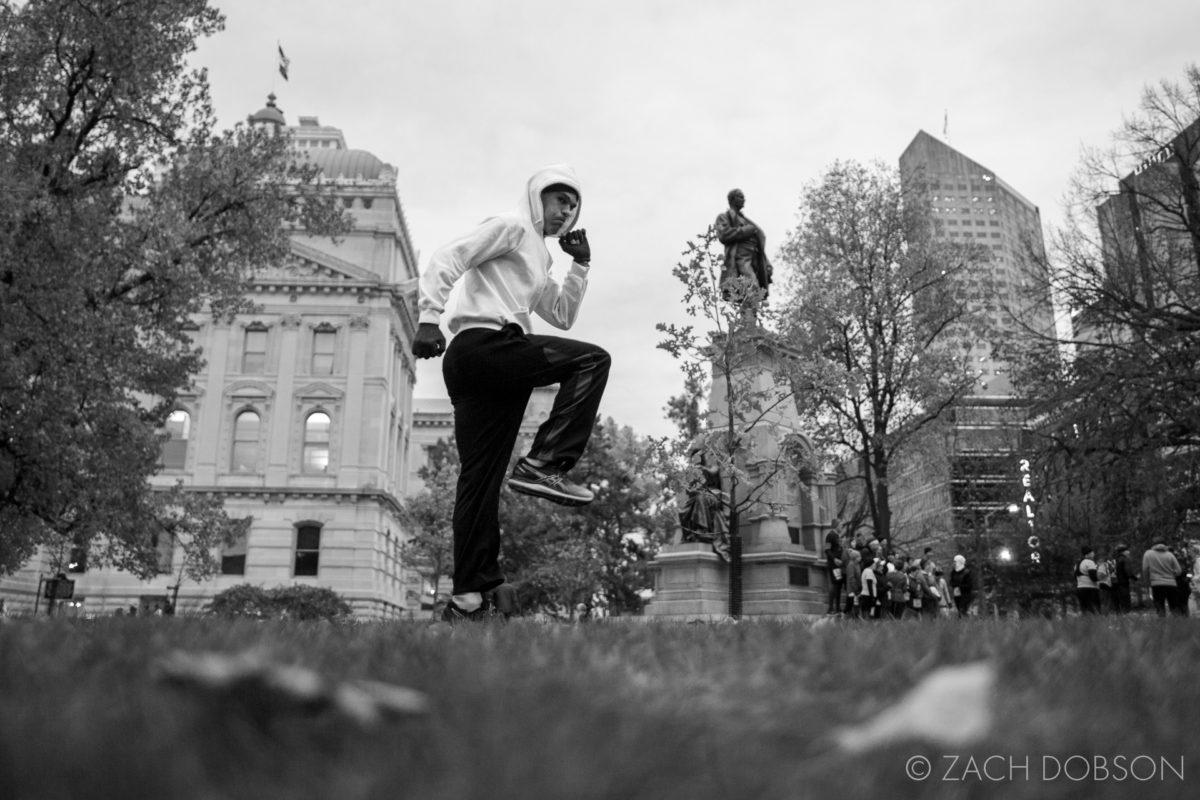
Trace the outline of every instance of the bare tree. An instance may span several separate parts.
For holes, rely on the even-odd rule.
[[[1037,442],[1039,461],[1048,485],[1055,486],[1055,525],[1079,538],[1094,536],[1098,526],[1080,526],[1079,519],[1110,518],[1102,509],[1111,496],[1127,497],[1116,517],[1132,538],[1161,533],[1164,507],[1178,525],[1192,508],[1200,508],[1200,462],[1195,458],[1200,440],[1200,153],[1200,69],[1190,65],[1182,82],[1164,81],[1145,89],[1137,112],[1125,119],[1107,146],[1085,149],[1066,197],[1064,225],[1052,232],[1049,260],[1043,266],[1051,289],[1072,314],[1073,329],[1065,335],[1042,336],[1017,359],[1018,381],[1042,419]],[[1137,483],[1129,475],[1146,473],[1149,458],[1167,473],[1140,498],[1126,495]]]

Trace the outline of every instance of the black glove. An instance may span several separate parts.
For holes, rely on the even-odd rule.
[[[588,242],[585,228],[570,232],[557,239],[562,250],[569,255],[577,262],[587,264],[590,260],[590,246]]]
[[[412,353],[419,359],[437,357],[444,353],[446,346],[446,342],[438,324],[433,323],[420,323],[417,333],[412,345]]]

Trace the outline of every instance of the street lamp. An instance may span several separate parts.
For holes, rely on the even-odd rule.
[[[976,561],[978,566],[981,595],[980,605],[982,611],[988,595],[986,589],[985,578],[984,539],[986,539],[988,552],[990,552],[991,535],[990,522],[992,517],[996,514],[1002,512],[1012,515],[1019,513],[1020,507],[1015,503],[1011,503],[1004,507],[994,509],[988,512],[983,516],[982,535],[980,528],[976,527]],[[1000,555],[1000,560],[1007,561],[1011,559],[1011,552],[1006,549]],[[993,614],[998,617],[998,608],[993,600]]]

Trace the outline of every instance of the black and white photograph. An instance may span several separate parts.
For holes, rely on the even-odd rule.
[[[1184,798],[1200,766],[1200,315],[1200,5],[1192,0],[911,0],[453,0],[0,0],[0,800],[782,800],[882,798]]]

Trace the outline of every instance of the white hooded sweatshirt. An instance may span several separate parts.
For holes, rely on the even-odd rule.
[[[516,323],[527,333],[532,332],[531,311],[558,329],[568,330],[575,322],[587,284],[589,266],[573,262],[561,286],[549,276],[552,259],[544,240],[541,191],[554,184],[566,184],[579,194],[580,204],[554,235],[558,237],[568,232],[578,220],[582,202],[579,182],[572,167],[564,164],[545,167],[529,178],[524,195],[516,210],[486,219],[476,229],[436,250],[420,280],[419,322],[438,324],[453,285],[462,276],[464,288],[449,316],[448,327],[452,335],[463,329],[480,327],[498,330],[507,324]]]

